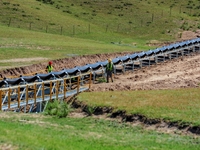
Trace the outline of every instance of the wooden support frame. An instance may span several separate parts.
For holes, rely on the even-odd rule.
[[[35,83],[34,86],[34,104],[36,104],[37,96],[36,98],[37,89],[36,91],[37,87]]]
[[[0,111],[2,111],[2,90],[0,90]]]
[[[91,87],[91,85],[92,81],[91,83],[92,79],[92,73],[90,71],[89,83],[89,90]]]
[[[73,89],[68,90],[68,84],[67,82],[71,77],[61,78],[63,79],[57,79],[39,82],[37,82],[26,84],[20,84],[20,85],[3,88],[0,89],[0,109],[3,110],[16,110],[22,108],[20,107],[24,108],[24,113],[28,112],[27,109],[29,104],[33,106],[37,104],[38,103],[42,103],[48,101],[52,99],[61,98],[63,99],[67,97],[78,93],[81,91],[88,90],[86,89],[91,88],[92,76],[92,72],[87,72],[87,73],[74,76],[73,77],[77,79],[76,80],[73,85],[75,85]],[[50,94],[49,92],[48,90],[50,90]],[[2,94],[6,93],[6,95]]]
[[[80,89],[80,76],[78,76],[77,85],[77,93],[79,93]]]
[[[65,78],[63,82],[65,83],[63,83],[64,89],[64,100],[66,98],[66,94],[67,90],[66,86],[67,84],[66,85],[66,80]]]

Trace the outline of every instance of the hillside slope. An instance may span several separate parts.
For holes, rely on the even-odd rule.
[[[200,5],[198,0],[183,1],[179,0],[174,1],[150,0],[152,1],[144,0],[137,1],[135,0],[122,0],[104,1],[82,0],[76,1],[70,0],[66,1],[62,0],[14,0],[10,1],[1,1],[0,10],[1,10],[0,23],[6,25],[35,30],[43,32],[48,32],[70,36],[75,35],[79,37],[101,40],[105,41],[114,36],[119,35],[124,37],[130,37],[134,36],[142,38],[153,38],[161,40],[171,40],[181,35],[179,32],[186,30],[190,30],[194,31],[200,27],[199,19],[200,13]],[[107,37],[109,38],[103,38],[99,35],[106,32],[113,33]]]
[[[100,1],[94,0],[81,0],[77,1],[69,0],[68,1],[62,0],[2,0],[0,4],[0,50],[1,54],[0,59],[0,65],[2,69],[12,68],[47,62],[49,60],[63,59],[67,57],[95,54],[122,52],[130,52],[143,51],[161,46],[161,45],[177,41],[189,39],[199,35],[200,21],[200,5],[198,0],[183,1],[179,0],[173,1],[151,0],[152,1],[144,0],[137,1],[135,0],[116,0],[108,1],[104,0]]]

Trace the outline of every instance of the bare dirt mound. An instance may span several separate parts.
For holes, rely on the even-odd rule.
[[[179,58],[169,61],[164,62],[159,64],[144,68],[138,70],[133,72],[127,72],[124,74],[114,75],[114,83],[109,83],[93,84],[91,90],[92,91],[105,91],[126,90],[143,90],[164,89],[173,89],[180,88],[195,87],[199,87],[200,81],[200,54],[192,54],[192,55]]]
[[[195,53],[189,56],[186,56],[169,61],[163,62],[159,64],[148,67],[143,68],[132,72],[132,71],[127,72],[124,74],[118,74],[114,75],[114,83],[107,83],[93,84],[91,90],[92,91],[103,91],[126,90],[142,90],[165,89],[173,89],[178,88],[195,87],[199,87],[200,81],[200,54]],[[76,66],[82,66],[90,63],[94,63],[98,61],[104,61],[110,58],[114,58],[118,56],[123,56],[128,54],[131,52],[125,52],[121,53],[105,54],[100,54],[75,57],[57,60],[53,61],[55,71],[59,71],[65,68],[72,68]],[[22,67],[18,68],[8,69],[0,72],[0,78],[14,76],[24,75],[33,73],[39,70],[43,70],[46,66],[46,62],[42,64],[38,64],[26,67]]]
[[[182,35],[181,40],[185,40],[192,39],[198,37],[200,37],[200,30],[196,30],[195,32],[191,31],[186,31],[182,32]]]
[[[83,65],[95,63],[99,61],[104,61],[108,59],[109,58],[114,58],[118,56],[123,56],[129,54],[131,54],[131,52],[122,52],[120,53],[103,54],[87,55],[79,56],[68,58],[55,60],[51,61],[53,62],[54,71],[60,71],[65,68],[70,69],[70,68],[74,68],[76,66],[85,66]],[[16,76],[24,75],[28,75],[36,73],[40,73],[40,71],[44,71],[48,63],[48,62],[44,63],[41,63],[23,67],[8,69],[1,71],[0,72],[0,78]]]

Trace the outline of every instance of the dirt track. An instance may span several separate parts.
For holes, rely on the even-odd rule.
[[[133,72],[126,72],[125,74],[115,75],[114,78],[114,83],[105,83],[97,84],[93,85],[91,91],[105,91],[112,90],[110,91],[119,90],[143,90],[164,89],[173,89],[180,88],[195,87],[199,87],[200,81],[200,54],[194,54],[190,56],[186,56],[162,63],[148,67],[143,68]]]

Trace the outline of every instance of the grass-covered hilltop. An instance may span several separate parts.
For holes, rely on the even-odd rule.
[[[194,31],[200,27],[199,19],[200,13],[200,4],[198,0],[183,1],[181,0],[168,1],[158,0],[114,0],[81,0],[77,1],[71,0],[63,1],[65,0],[31,0],[27,1],[19,0],[13,0],[11,1],[1,0],[1,16],[0,21],[2,25],[30,30],[60,34],[68,36],[74,36],[80,38],[96,40],[107,42],[120,42],[120,40],[126,39],[155,39],[160,41],[173,40],[176,38],[181,36],[180,33],[185,30],[189,30]]]
[[[191,53],[160,63],[136,70],[114,75],[114,82],[105,83],[104,77],[97,79],[97,82],[92,83],[89,90],[67,98],[63,100],[52,100],[39,106],[46,108],[40,113],[22,113],[37,107],[36,104],[30,105],[29,100],[36,99],[36,94],[32,94],[32,90],[44,99],[46,87],[52,87],[52,83],[42,82],[42,86],[33,86],[26,83],[26,89],[17,85],[14,90],[9,87],[4,91],[0,87],[0,106],[13,104],[18,100],[18,107],[21,102],[26,102],[26,106],[20,107],[21,112],[5,111],[0,111],[0,150],[128,150],[200,150],[200,53]],[[150,50],[168,44],[192,38],[185,36],[194,33],[200,35],[200,0],[0,0],[0,81],[8,79],[12,82],[19,74],[25,77],[33,75],[39,70],[44,70],[49,60],[53,62],[55,72],[62,68],[79,66],[99,61],[122,54],[126,54]],[[49,90],[50,95],[55,92],[57,98],[62,87],[69,80],[56,80],[53,84],[54,90]],[[67,89],[71,93],[71,88]]]
[[[0,35],[1,39],[0,43],[1,47],[1,54],[0,59],[11,58],[9,59],[20,58],[41,57],[45,55],[48,59],[57,59],[71,56],[71,54],[75,54],[79,55],[88,54],[106,53],[124,51],[135,51],[146,50],[156,47],[149,47],[156,43],[156,46],[161,45],[165,42],[170,42],[181,39],[183,31],[195,31],[200,28],[200,5],[199,0],[182,1],[182,0],[169,1],[159,0],[86,0],[80,0],[76,1],[72,0],[28,0],[0,0]],[[3,66],[13,65],[4,62]],[[17,49],[17,51],[13,51],[13,49]],[[14,55],[10,55],[10,53],[14,53]],[[40,61],[47,61],[45,60],[37,60]]]

